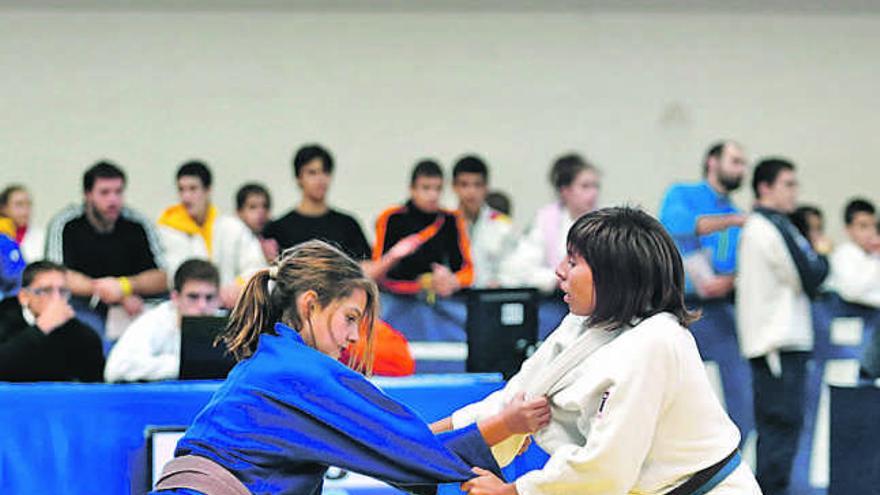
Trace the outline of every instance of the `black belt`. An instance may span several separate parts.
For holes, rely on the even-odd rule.
[[[685,495],[700,494],[708,492],[726,478],[726,476],[736,468],[741,461],[738,450],[734,450],[733,452],[719,462],[696,473],[684,483],[667,494],[668,495]],[[726,469],[726,473],[721,472]]]

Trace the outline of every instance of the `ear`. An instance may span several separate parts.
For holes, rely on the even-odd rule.
[[[29,299],[28,300],[29,295],[25,289],[26,288],[21,288],[18,293],[17,296],[19,303],[22,307],[27,307]]]
[[[298,296],[296,301],[297,313],[302,321],[304,322],[309,319],[310,315],[319,310],[320,310],[317,293],[313,290],[307,290]]]
[[[175,307],[179,305],[178,304],[180,300],[180,294],[177,290],[172,290],[170,294],[170,298],[172,302]]]

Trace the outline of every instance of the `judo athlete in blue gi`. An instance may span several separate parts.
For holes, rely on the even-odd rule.
[[[240,361],[179,442],[173,460],[167,464],[154,493],[221,495],[316,495],[322,492],[323,476],[329,465],[371,476],[416,494],[435,494],[437,483],[462,482],[474,477],[472,468],[477,467],[500,473],[488,446],[516,434],[533,432],[550,422],[546,399],[514,401],[513,405],[487,421],[435,436],[421,418],[377,389],[361,374],[337,360],[344,349],[358,338],[360,327],[372,328],[378,299],[376,286],[353,260],[324,242],[310,241],[286,250],[271,269],[257,272],[247,284],[233,312],[223,341]],[[369,368],[372,345],[369,331],[364,362],[352,364],[357,368]]]

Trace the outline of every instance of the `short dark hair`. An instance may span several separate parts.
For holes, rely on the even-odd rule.
[[[467,173],[480,174],[485,182],[488,184],[489,178],[489,172],[486,163],[479,157],[475,155],[468,155],[459,159],[455,164],[453,168],[453,182],[461,173]]]
[[[811,205],[802,205],[797,207],[793,213],[789,215],[789,218],[792,223],[805,238],[809,238],[809,224],[807,218],[811,215],[819,217],[821,221],[824,217],[823,214],[818,207]]]
[[[323,170],[328,174],[332,174],[334,169],[334,161],[332,156],[328,150],[318,144],[308,144],[301,147],[295,154],[292,161],[294,174],[295,179],[299,177],[303,167],[315,159],[321,160]]]
[[[779,158],[764,158],[758,162],[754,170],[752,180],[752,188],[756,198],[760,198],[759,191],[759,184],[765,184],[771,185],[774,184],[779,174],[784,170],[794,171],[795,167],[793,163],[785,159]]]
[[[271,196],[266,187],[258,183],[246,183],[239,188],[236,194],[236,209],[241,210],[244,206],[249,196],[254,195],[261,195],[266,198],[267,208],[271,209]]]
[[[179,167],[176,176],[176,180],[179,180],[183,177],[196,177],[200,179],[203,187],[207,189],[211,187],[212,183],[212,174],[209,168],[204,162],[197,160],[192,160],[187,162],[186,162]]]
[[[62,265],[49,261],[44,260],[33,262],[27,265],[22,273],[22,287],[29,287],[34,281],[38,275],[47,272],[57,272],[66,273],[67,269]]]
[[[22,191],[27,192],[27,189],[23,185],[19,184],[10,184],[0,192],[0,207],[4,207],[8,205],[11,196],[16,192]]]
[[[844,212],[845,225],[849,226],[857,213],[866,213],[872,215],[876,215],[876,209],[872,202],[864,198],[854,198],[847,203]]]
[[[550,182],[557,191],[572,184],[580,172],[586,170],[591,170],[595,171],[597,169],[593,165],[580,155],[575,153],[571,153],[563,155],[556,159],[551,168],[549,176]]]
[[[183,262],[177,269],[174,275],[174,290],[180,292],[185,284],[189,281],[194,280],[207,282],[219,287],[219,272],[213,263],[202,259],[190,259]]]
[[[713,158],[717,159],[722,156],[725,148],[729,141],[724,140],[713,143],[708,149],[705,154],[703,161],[703,176],[708,176],[709,160]]]
[[[487,194],[485,201],[492,208],[511,217],[512,209],[512,205],[510,199],[507,194],[502,191],[494,190]]]
[[[411,187],[415,185],[416,181],[419,177],[436,177],[443,178],[443,172],[438,162],[430,159],[423,159],[416,163],[412,171],[411,176],[410,185]]]
[[[111,162],[107,161],[99,161],[90,167],[83,175],[83,191],[87,193],[91,191],[97,179],[101,178],[106,179],[122,179],[124,186],[126,182],[126,178],[125,174],[118,166]]]
[[[580,255],[591,268],[595,292],[595,307],[589,318],[590,324],[611,328],[635,324],[640,320],[662,312],[672,313],[684,327],[696,320],[697,314],[686,309],[684,297],[685,282],[683,264],[677,247],[663,226],[655,219],[640,209],[628,207],[614,207],[597,210],[580,217],[568,231],[567,248],[569,255]]]

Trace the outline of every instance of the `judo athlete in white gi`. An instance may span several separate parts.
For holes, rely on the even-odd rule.
[[[739,433],[711,389],[693,337],[685,326],[696,317],[685,308],[683,294],[684,280],[682,263],[674,243],[658,221],[637,209],[611,208],[591,212],[577,220],[568,233],[568,254],[556,271],[571,312],[504,388],[480,402],[462,408],[434,425],[435,431],[462,427],[493,414],[523,392],[528,397],[545,395],[550,401],[552,416],[550,425],[534,434],[535,442],[551,456],[543,469],[531,471],[509,484],[482,470],[477,471],[482,475],[461,485],[471,495],[547,495],[636,494],[709,495],[761,494],[749,467],[740,461],[738,450]],[[525,445],[528,436],[519,435],[493,447],[493,454],[501,465],[508,464]]]

